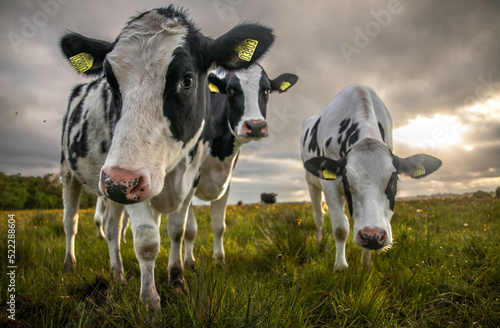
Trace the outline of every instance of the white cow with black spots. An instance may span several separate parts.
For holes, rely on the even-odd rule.
[[[160,298],[156,290],[154,279],[155,261],[160,249],[159,219],[161,213],[170,214],[167,224],[171,243],[168,267],[169,280],[177,288],[184,288],[183,265],[181,249],[185,231],[188,210],[200,176],[201,165],[209,153],[214,134],[208,127],[211,120],[207,74],[216,65],[231,70],[247,68],[265,53],[274,40],[272,30],[259,24],[241,24],[215,40],[203,36],[188,18],[186,12],[170,7],[147,11],[130,20],[113,43],[88,38],[76,33],[68,33],[61,40],[61,48],[64,54],[81,73],[99,76],[94,81],[74,87],[63,123],[61,173],[63,185],[64,213],[64,227],[66,235],[66,257],[64,262],[66,270],[76,270],[74,245],[78,221],[78,206],[81,189],[84,185],[91,191],[110,200],[106,215],[106,234],[110,253],[111,273],[122,279],[123,273],[119,245],[121,219],[125,205],[131,220],[135,251],[141,271],[141,298],[155,309],[160,309]]]
[[[401,158],[393,154],[392,119],[384,104],[371,88],[357,85],[351,85],[342,90],[328,105],[321,114],[304,119],[301,143],[301,156],[307,171],[306,176],[313,208],[313,215],[316,226],[316,242],[321,244],[322,236],[323,213],[321,209],[322,191],[329,209],[336,246],[335,272],[348,268],[345,253],[346,240],[349,234],[349,221],[343,211],[346,200],[354,223],[353,234],[354,243],[362,248],[362,263],[367,267],[371,267],[371,251],[390,246],[393,240],[390,222],[393,214],[399,173],[415,178],[422,178],[437,170],[441,164],[440,160],[432,156],[421,154],[405,158]]]

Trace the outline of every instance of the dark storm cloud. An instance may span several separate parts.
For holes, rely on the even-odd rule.
[[[188,9],[193,19],[206,35],[216,37],[242,21],[258,21],[274,28],[277,40],[262,62],[271,79],[285,72],[298,74],[299,82],[285,94],[271,94],[268,109],[270,137],[262,142],[245,146],[235,172],[231,201],[251,199],[256,201],[261,190],[280,193],[279,200],[308,198],[299,151],[301,125],[304,118],[320,113],[332,98],[348,84],[357,83],[371,86],[380,96],[392,114],[395,127],[401,127],[419,115],[429,117],[437,113],[459,116],[467,128],[461,141],[474,147],[468,152],[460,144],[455,152],[439,150],[444,163],[441,174],[421,184],[405,183],[403,189],[421,191],[428,187],[434,192],[459,186],[465,174],[475,174],[476,179],[498,175],[497,171],[488,169],[498,167],[498,150],[494,141],[499,139],[499,121],[486,114],[478,132],[472,127],[478,124],[471,114],[463,115],[462,106],[483,102],[500,93],[500,23],[500,1],[467,1],[396,0],[380,1],[310,1],[306,2],[231,0],[197,1],[174,1]],[[73,84],[85,82],[62,57],[58,48],[58,40],[66,29],[112,42],[127,21],[139,12],[168,4],[163,1],[131,1],[21,0],[0,2],[0,131],[1,171],[8,173],[39,174],[56,171],[59,162],[61,122]],[[398,145],[405,157],[420,150]],[[341,44],[348,44],[358,49],[348,56]]]

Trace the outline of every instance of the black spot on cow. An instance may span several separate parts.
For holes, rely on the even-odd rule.
[[[83,125],[81,130],[76,134],[70,145],[69,150],[69,161],[72,169],[77,170],[77,164],[78,158],[82,157],[82,158],[87,156],[89,151],[89,147],[87,138],[88,132],[87,133],[89,121],[85,121]]]
[[[85,85],[86,84],[80,84],[76,86],[75,86],[70,96],[69,103],[71,103],[74,99],[80,95],[81,91]]]
[[[340,145],[340,149],[339,153],[341,157],[345,157],[347,153],[347,147],[352,145],[358,141],[359,137],[358,123],[356,123],[350,119],[345,119],[340,123],[339,132],[339,136],[336,142]]]
[[[382,139],[385,143],[385,132],[383,127],[381,123],[379,122],[378,121],[378,125],[381,135]]]
[[[395,201],[397,190],[397,186],[398,176],[397,172],[393,172],[389,180],[388,184],[385,190],[385,193],[389,201],[389,207],[391,211],[394,211]]]
[[[308,148],[309,152],[316,152],[318,157],[319,155],[320,157],[321,151],[318,142],[318,135],[317,137],[318,132],[318,128],[321,118],[322,117],[320,117],[311,129],[310,140]]]
[[[196,177],[193,182],[193,188],[196,188],[198,185],[200,181],[201,177],[201,172],[199,172],[199,173]]]
[[[103,140],[101,143],[101,152],[103,153],[107,153],[109,150],[109,144],[107,140]]]
[[[352,197],[350,189],[349,184],[345,171],[342,177],[342,182],[344,190],[344,193],[346,197],[348,205],[350,215],[353,216],[353,206]]]
[[[306,141],[308,136],[309,130],[309,129],[308,127],[305,133],[303,143],[303,147],[305,147]]]
[[[189,155],[190,159],[190,163],[192,162],[197,152],[199,143],[196,143],[194,147],[190,150]]]
[[[61,165],[63,163],[65,159],[64,152],[61,152]]]
[[[325,148],[326,148],[330,145],[333,138],[334,137],[330,137],[330,139],[329,137],[325,143]]]
[[[339,131],[339,132],[337,133],[342,134],[344,130],[348,127],[351,120],[352,119],[343,119],[345,120],[341,121]]]
[[[359,131],[357,128],[354,133],[350,136],[349,141],[349,146],[350,146],[357,142],[359,137]]]

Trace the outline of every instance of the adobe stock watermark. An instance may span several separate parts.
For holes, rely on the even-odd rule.
[[[348,64],[352,61],[351,57],[355,54],[359,55],[362,51],[365,48],[370,44],[372,40],[380,34],[384,28],[390,24],[394,15],[398,15],[404,10],[400,0],[389,0],[386,9],[382,9],[378,11],[372,10],[370,11],[370,15],[373,19],[369,20],[362,28],[358,26],[354,27],[354,32],[355,32],[352,44],[344,41],[340,42],[339,46]]]
[[[31,15],[20,17],[21,25],[17,32],[10,31],[7,35],[7,37],[15,53],[18,54],[22,45],[26,45],[30,40],[35,38],[39,34],[40,30],[46,26],[51,18],[53,18],[59,13],[61,6],[67,4],[73,0],[39,0],[37,3],[40,9]]]
[[[238,21],[240,20],[238,15],[237,12],[236,8],[242,4],[245,0],[214,0],[212,3],[214,8],[216,11],[221,22],[222,21],[229,19],[229,20]]]
[[[16,225],[15,214],[9,214],[8,224],[7,245],[7,260],[6,273],[9,278],[7,288],[7,303],[6,301],[8,315],[7,315],[10,320],[15,320],[16,310],[16,272],[17,268],[16,263]]]

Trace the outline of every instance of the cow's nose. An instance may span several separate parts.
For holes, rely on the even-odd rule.
[[[115,167],[108,168],[104,167],[101,171],[100,184],[100,188],[104,195],[114,201],[123,204],[133,204],[141,201],[145,199],[149,193],[149,187],[150,181],[149,177],[144,170],[136,170],[132,171]]]
[[[384,229],[376,227],[373,228],[369,227],[364,227],[358,231],[357,238],[360,245],[365,248],[375,250],[379,249],[386,246],[387,240],[387,233]]]
[[[249,120],[244,122],[243,127],[243,135],[249,137],[263,137],[267,136],[267,122],[262,120]]]

